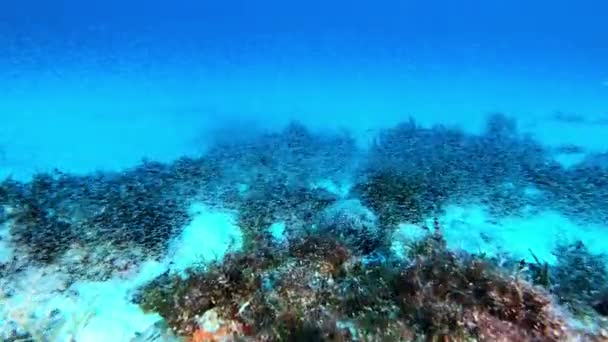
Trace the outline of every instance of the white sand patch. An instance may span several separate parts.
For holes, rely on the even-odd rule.
[[[129,341],[136,332],[144,330],[161,318],[155,314],[146,314],[130,300],[133,291],[146,282],[160,275],[166,268],[161,263],[149,262],[143,264],[137,275],[130,279],[113,279],[102,282],[78,282],[66,289],[66,276],[58,267],[30,268],[17,282],[5,286],[13,291],[13,296],[2,299],[3,305],[0,311],[0,324],[4,327],[0,336],[5,336],[15,327],[19,327],[18,331],[31,333],[35,337],[45,336],[48,340],[61,342],[78,341]]]
[[[571,244],[580,240],[588,249],[591,254],[608,254],[608,246],[605,242],[608,235],[608,227],[595,224],[578,223],[555,211],[547,211],[520,217],[516,216],[499,219],[492,218],[486,209],[480,206],[449,206],[443,216],[438,218],[449,249],[462,250],[467,252],[500,258],[507,257],[517,260],[523,259],[531,263],[536,262],[532,253],[537,256],[540,261],[554,265],[557,260],[553,253],[558,245]],[[408,224],[401,224],[393,234],[391,250],[396,257],[404,258],[409,244],[422,238],[429,232],[418,225]],[[434,223],[433,218],[429,218],[425,224],[432,232]]]
[[[284,221],[280,221],[272,224],[271,225],[268,229],[269,232],[272,237],[273,241],[279,244],[283,244],[287,242],[287,238],[285,230],[286,230],[286,224]]]
[[[228,212],[212,209],[199,203],[191,205],[190,212],[193,217],[192,221],[185,227],[181,235],[170,245],[169,257],[171,265],[170,268],[174,271],[181,272],[193,265],[204,264],[217,260],[221,260],[225,254],[231,250],[237,249],[242,246],[242,234],[240,229],[236,224],[236,219],[234,215]]]
[[[577,223],[555,211],[547,211],[522,217],[509,217],[499,220],[495,220],[489,216],[484,208],[478,206],[464,207],[457,207],[453,206],[447,208],[446,213],[440,220],[449,247],[455,249],[462,249],[472,253],[484,253],[489,256],[498,256],[505,255],[518,259],[524,259],[529,262],[535,262],[531,251],[542,261],[555,264],[557,258],[553,254],[555,247],[561,244],[569,244],[581,240],[592,254],[608,253],[608,246],[604,242],[608,233],[608,227],[598,225]]]
[[[400,259],[404,259],[408,256],[406,254],[410,247],[408,246],[412,243],[418,241],[422,239],[429,234],[429,231],[424,229],[421,226],[407,223],[401,223],[398,227],[393,234],[391,238],[391,251],[396,258]]]
[[[190,266],[207,263],[221,258],[230,250],[241,246],[243,238],[232,214],[208,208],[201,204],[194,204],[191,209],[194,219],[173,242],[168,256],[160,262],[148,261],[143,263],[136,274],[129,278],[114,278],[103,282],[81,281],[74,284],[67,289],[65,281],[67,277],[58,266],[42,269],[32,269],[25,273],[17,283],[11,284],[10,288],[15,290],[10,299],[3,298],[0,307],[0,326],[10,328],[9,321],[16,321],[28,330],[47,331],[46,336],[57,342],[80,341],[92,342],[103,341],[129,341],[138,332],[142,332],[162,318],[158,314],[144,313],[132,300],[132,296],[138,288],[170,269],[181,272]],[[8,289],[5,283],[2,289]],[[1,329],[0,333],[7,333]]]
[[[166,271],[165,265],[155,262],[148,262],[143,264],[138,274],[133,279],[113,279],[103,282],[80,282],[71,287],[78,293],[78,301],[67,298],[57,298],[56,302],[66,317],[66,324],[61,332],[62,341],[68,341],[71,336],[77,341],[128,341],[135,336],[135,332],[141,332],[162,318],[158,314],[144,313],[139,306],[131,301],[131,296],[136,289]]]
[[[130,297],[136,289],[169,269],[180,272],[191,266],[202,265],[221,258],[229,251],[242,245],[242,239],[239,228],[235,224],[234,216],[229,213],[209,208],[197,202],[189,209],[194,218],[183,230],[181,235],[174,240],[170,247],[170,251],[166,259],[161,263],[151,261],[144,264],[139,272],[134,278],[126,280],[114,279],[104,282],[83,282],[73,287],[79,292],[80,303],[72,308],[78,317],[87,317],[93,313],[84,327],[79,329],[75,336],[77,341],[126,341],[135,336],[135,332],[142,332],[162,318],[156,314],[146,314],[135,304],[130,301]]]
[[[0,340],[4,340],[14,331],[20,333],[31,333],[33,337],[41,336],[43,332],[55,327],[52,313],[55,308],[49,307],[48,303],[66,289],[66,275],[61,273],[60,269],[55,266],[42,268],[30,268],[26,270],[16,279],[10,283],[0,278]]]

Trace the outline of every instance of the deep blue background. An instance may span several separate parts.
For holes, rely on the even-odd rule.
[[[187,53],[220,51],[222,55],[237,58],[263,56],[271,49],[282,49],[299,54],[303,58],[363,58],[367,55],[397,57],[405,53],[426,48],[435,51],[428,58],[446,59],[446,54],[452,53],[454,60],[466,57],[468,48],[478,48],[482,55],[500,61],[523,61],[538,63],[574,63],[581,66],[598,66],[608,59],[608,2],[600,0],[558,1],[482,1],[478,0],[456,1],[291,1],[92,1],[60,0],[56,1],[6,0],[0,4],[0,32],[5,41],[11,41],[12,49],[3,49],[3,55],[20,53],[19,49],[38,50],[39,58],[84,49],[114,53],[146,50],[150,57],[162,59],[177,53]]]
[[[549,145],[578,144],[600,152],[608,148],[605,132],[608,126],[594,124],[608,119],[608,0],[576,0],[354,1],[168,1],[0,0],[0,144],[6,151],[0,174],[31,174],[34,170],[57,167],[85,172],[101,167],[120,168],[136,163],[143,156],[164,161],[197,151],[206,128],[242,121],[275,128],[294,118],[314,128],[346,128],[354,131],[363,143],[374,129],[389,126],[413,116],[425,125],[438,123],[458,125],[473,130],[482,126],[486,112],[501,111],[519,118],[523,128]],[[586,118],[579,126],[550,120],[557,111]]]

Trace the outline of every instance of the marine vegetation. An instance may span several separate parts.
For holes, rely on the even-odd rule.
[[[559,301],[567,305],[571,311],[582,314],[602,301],[602,296],[608,292],[608,271],[606,268],[606,257],[603,255],[592,254],[580,240],[572,244],[563,244],[556,247],[555,252],[557,259],[557,264],[551,271],[552,286],[551,289]]]
[[[8,180],[4,181],[2,185],[2,204],[10,206],[11,211],[6,217],[14,221],[10,226],[10,232],[14,242],[20,246],[34,261],[45,263],[51,262],[59,255],[68,249],[70,245],[76,241],[77,237],[74,225],[70,217],[58,209],[64,204],[62,197],[66,190],[62,181],[57,181],[49,174],[37,174],[29,184],[22,184]]]
[[[386,250],[390,244],[388,238],[390,229],[379,224],[377,216],[367,207],[362,204],[361,201],[355,198],[339,200],[325,208],[318,216],[310,233],[318,236],[327,235],[332,236],[353,251],[353,253],[360,255],[367,255],[375,253],[380,253]]]
[[[364,186],[367,179],[376,179],[376,183],[389,181],[398,187],[410,186],[404,197],[406,202],[411,193],[416,193],[414,209],[421,209],[424,213],[440,210],[446,202],[482,201],[488,205],[496,215],[514,214],[527,204],[523,201],[526,188],[533,185],[541,176],[560,166],[557,162],[551,159],[547,151],[535,141],[520,134],[515,121],[505,115],[496,113],[489,116],[482,134],[468,134],[457,128],[438,125],[430,128],[420,126],[413,119],[380,132],[370,148],[360,172]]]
[[[10,231],[9,242],[16,253],[0,270],[9,279],[27,266],[58,264],[74,279],[107,279],[143,260],[167,261],[170,243],[176,240],[190,219],[190,203],[201,201],[212,207],[235,211],[245,248],[234,250],[212,264],[193,265],[183,274],[170,270],[138,289],[132,300],[147,312],[157,313],[164,319],[153,326],[192,342],[237,340],[268,341],[560,341],[602,339],[576,330],[563,308],[580,313],[608,315],[605,261],[578,243],[557,249],[558,263],[552,267],[542,259],[530,264],[508,260],[518,267],[515,271],[490,258],[449,249],[437,218],[433,230],[420,227],[423,238],[403,247],[402,260],[393,255],[393,230],[401,223],[419,224],[440,214],[447,204],[476,200],[490,207],[496,215],[519,214],[523,208],[556,208],[592,221],[608,218],[604,200],[608,193],[607,168],[597,160],[564,169],[544,147],[519,133],[514,121],[503,115],[493,114],[481,134],[470,134],[456,128],[419,126],[412,120],[380,132],[368,151],[357,150],[351,136],[315,134],[296,122],[277,133],[249,134],[237,141],[221,141],[211,146],[204,156],[165,163],[146,161],[127,171],[74,175],[58,172],[37,174],[30,182],[5,181],[0,184],[0,223]],[[345,178],[355,181],[350,193],[318,186],[320,180],[334,181]],[[80,269],[69,268],[65,256],[78,256]],[[270,227],[283,223],[282,240],[277,239]],[[531,187],[539,194],[532,199],[527,194]]]
[[[288,229],[286,233],[289,239],[294,238],[310,229],[318,213],[336,201],[337,196],[323,189],[312,189],[302,186],[292,186],[279,180],[271,182],[259,182],[252,187],[238,204],[238,225],[243,231],[247,248],[254,248],[257,244],[269,239],[268,229],[274,222],[285,221]]]
[[[401,222],[411,222],[418,223],[434,208],[426,208],[424,205],[425,186],[421,179],[415,176],[408,176],[400,174],[395,171],[383,170],[369,175],[365,180],[357,184],[353,189],[353,193],[361,199],[364,204],[375,212],[379,219],[379,223],[383,226],[394,226]]]
[[[0,205],[11,209],[4,220],[10,220],[10,231],[12,240],[20,250],[25,252],[30,260],[40,263],[51,263],[71,247],[78,246],[91,250],[104,245],[110,253],[142,248],[149,255],[162,255],[168,242],[189,220],[187,211],[188,199],[194,197],[208,182],[214,170],[199,160],[181,159],[170,165],[146,162],[130,170],[120,173],[101,173],[83,176],[70,175],[59,172],[38,174],[28,183],[6,180],[0,185]]]
[[[427,235],[423,242],[427,247],[407,262],[388,264],[366,263],[337,242],[326,237],[307,237],[285,250],[270,249],[258,254],[229,254],[223,263],[204,269],[193,269],[185,279],[177,275],[164,275],[141,289],[135,300],[146,310],[160,313],[174,331],[193,340],[219,341],[228,338],[269,341],[317,340],[322,341],[378,340],[389,341],[419,340],[438,341],[503,341],[569,341],[577,333],[556,310],[548,293],[508,274],[479,258],[454,254],[447,249],[440,233]]]
[[[206,158],[214,161],[225,173],[224,178],[231,182],[238,181],[248,185],[254,185],[261,182],[265,184],[278,180],[287,187],[299,187],[322,178],[337,179],[344,177],[351,169],[358,153],[355,141],[347,132],[313,132],[299,122],[293,121],[288,123],[285,127],[277,132],[257,132],[253,135],[251,127],[230,127],[231,134],[229,140],[225,137],[213,142],[205,154]]]

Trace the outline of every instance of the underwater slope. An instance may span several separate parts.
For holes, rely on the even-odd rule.
[[[6,4],[0,16],[0,111],[0,143],[3,148],[0,173],[26,179],[36,172],[56,168],[84,173],[100,168],[116,170],[134,166],[142,157],[165,161],[200,152],[199,139],[206,127],[235,119],[275,129],[293,118],[313,128],[348,128],[364,142],[374,135],[367,131],[389,127],[411,114],[425,127],[437,123],[461,125],[465,130],[480,130],[485,112],[502,112],[519,117],[523,130],[533,133],[542,141],[558,147],[567,143],[598,151],[606,147],[601,137],[608,113],[606,26],[603,19],[607,11],[606,4],[592,0],[573,6],[566,1],[490,3],[473,1],[462,4],[388,1],[376,5],[365,2],[286,4],[277,1],[177,2],[170,5],[157,1],[122,3],[85,4],[72,0],[62,0],[49,5],[23,1]]]
[[[38,174],[31,182],[5,181],[0,189],[4,232],[2,272],[4,339],[34,337],[83,341],[115,339],[121,341],[184,337],[192,341],[229,340],[234,335],[253,340],[275,340],[301,338],[323,340],[453,338],[460,340],[525,340],[568,341],[575,338],[605,339],[606,273],[605,247],[596,242],[606,235],[606,166],[591,158],[567,169],[554,159],[550,150],[519,133],[515,121],[500,114],[487,119],[483,133],[475,135],[447,127],[424,128],[412,120],[380,132],[369,149],[361,150],[349,134],[318,134],[295,122],[276,132],[251,136],[241,141],[217,140],[201,158],[183,158],[171,163],[147,162],[121,172],[74,175],[68,173]]]

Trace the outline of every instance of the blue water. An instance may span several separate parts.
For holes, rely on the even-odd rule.
[[[598,134],[594,127],[583,127],[579,138],[563,127],[554,127],[556,134],[545,133],[551,124],[543,121],[558,111],[592,119],[605,119],[608,114],[608,44],[605,21],[608,5],[601,1],[504,2],[470,1],[461,2],[389,1],[373,4],[364,1],[287,3],[278,1],[178,2],[147,1],[88,3],[77,1],[4,1],[0,15],[0,97],[1,135],[7,161],[16,164],[13,171],[60,166],[82,172],[100,167],[117,168],[137,162],[144,155],[166,161],[184,153],[197,153],[198,147],[193,145],[210,122],[254,121],[274,128],[295,117],[315,128],[345,127],[360,132],[391,125],[410,115],[425,123],[454,123],[473,130],[479,127],[486,112],[499,111],[524,119],[521,124],[550,143],[575,142],[602,149],[606,144],[591,137]],[[99,151],[93,160],[89,153],[92,147]],[[121,140],[113,139],[119,129]]]
[[[343,219],[357,221],[341,243],[374,252],[360,259],[373,266],[393,257],[405,261],[404,246],[433,230],[441,231],[447,247],[459,257],[471,254],[490,258],[514,278],[530,276],[515,265],[551,267],[551,275],[565,282],[550,289],[573,297],[586,292],[586,331],[601,334],[608,305],[608,295],[593,297],[607,278],[606,213],[604,206],[608,120],[608,2],[600,0],[510,1],[272,1],[149,1],[5,0],[0,3],[0,182],[0,213],[0,305],[0,332],[0,336],[18,336],[8,323],[38,329],[48,341],[143,341],[136,336],[155,331],[160,315],[143,311],[133,300],[135,290],[169,271],[180,271],[215,260],[252,239],[242,218],[279,207],[266,226],[278,245],[292,247],[294,226]],[[380,209],[358,202],[364,196],[353,191],[361,180],[387,165],[368,165],[369,160],[381,160],[405,169],[431,165],[424,175],[442,184],[426,183],[438,207],[416,222],[390,222],[371,233],[365,230]],[[318,205],[313,190],[335,195],[336,206],[314,212],[292,198]],[[581,252],[595,272],[584,289],[574,288],[582,263],[571,263]],[[446,183],[458,188],[451,176],[466,184],[466,190],[483,199],[458,197],[467,191],[440,188]],[[508,131],[505,136],[486,131],[489,113],[498,113],[496,129]],[[71,329],[54,321],[56,315],[83,325]],[[389,236],[391,250],[376,251],[375,243]],[[332,134],[350,133],[354,147]],[[205,169],[209,148],[217,169]],[[439,123],[462,132],[429,129]],[[265,292],[280,283],[265,277]],[[161,231],[161,244],[145,235]],[[47,179],[39,173],[53,171],[58,181]],[[449,161],[446,165],[431,164],[432,157]],[[263,206],[251,211],[250,196]],[[413,118],[417,125],[394,127]],[[184,156],[203,158],[171,163]],[[22,319],[25,311],[36,324]],[[518,131],[509,131],[511,117]],[[161,250],[152,254],[148,243]],[[101,176],[99,171],[120,171]],[[463,173],[477,181],[459,178]]]

